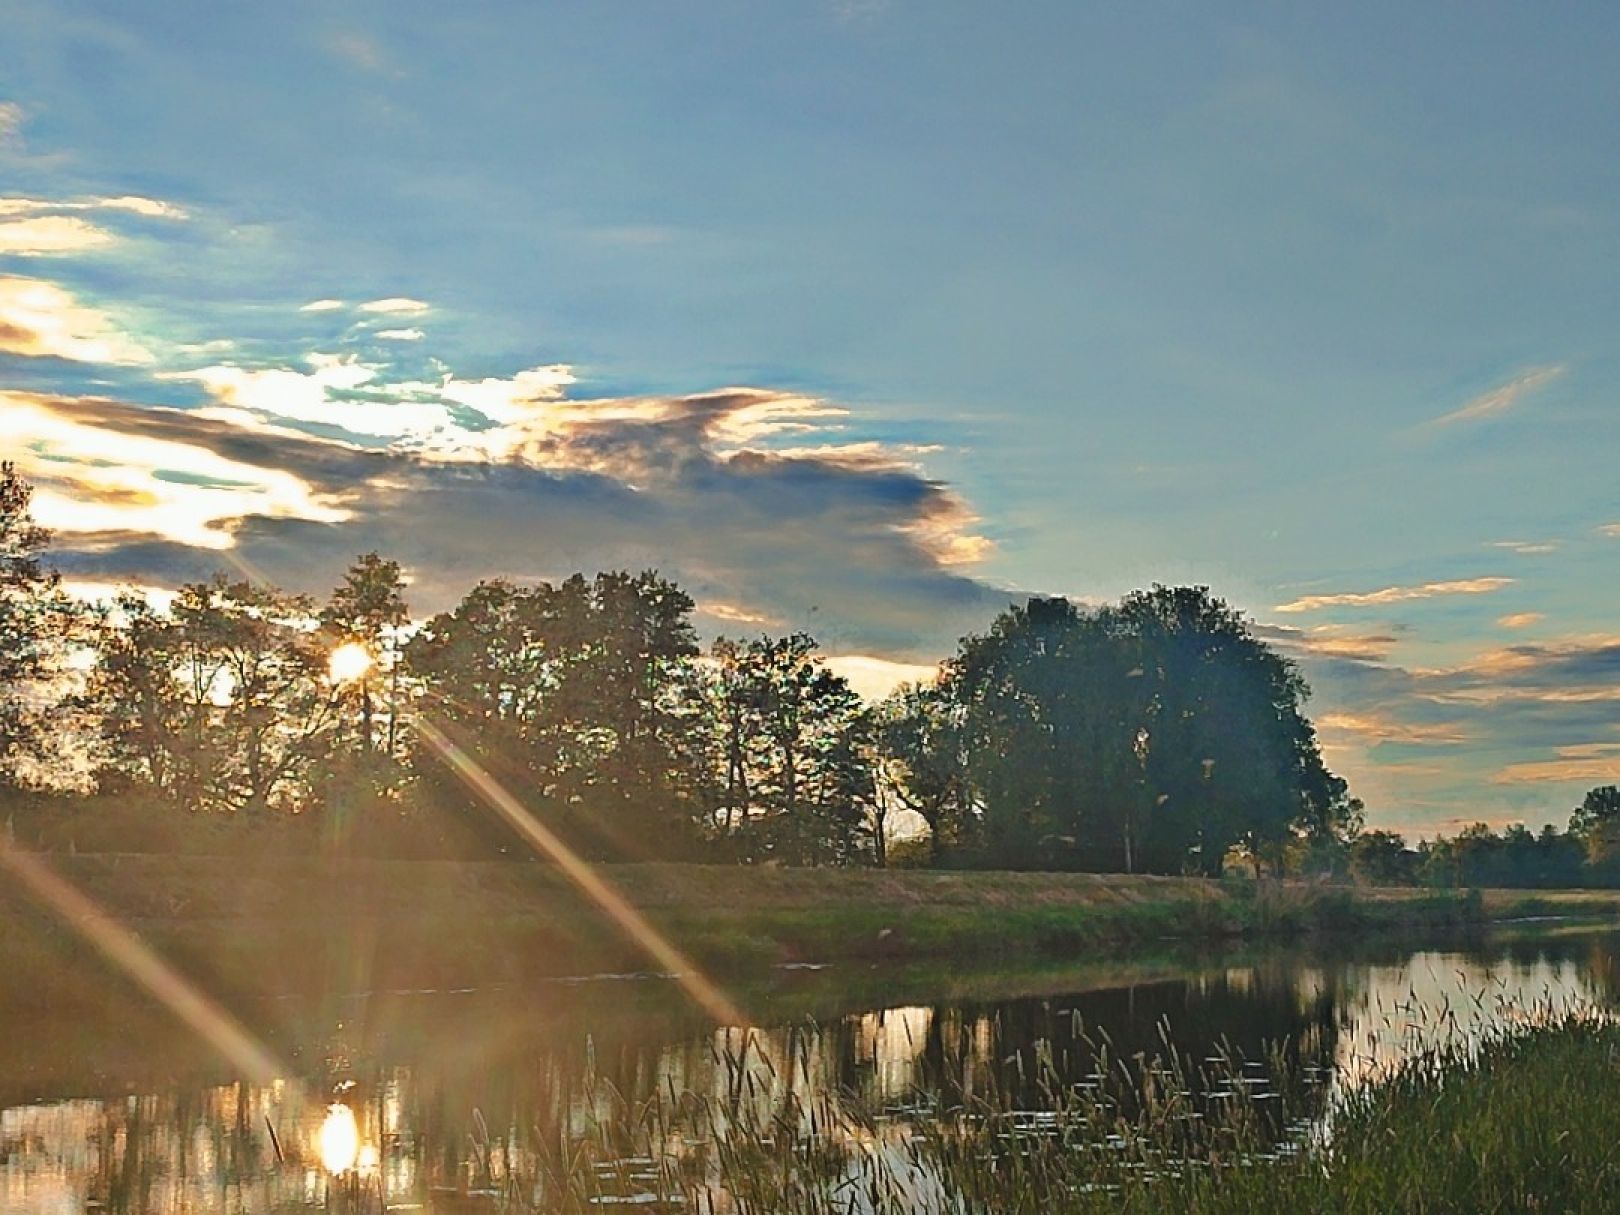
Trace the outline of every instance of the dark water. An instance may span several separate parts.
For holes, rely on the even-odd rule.
[[[1075,1083],[1084,1083],[1101,1040],[1118,1059],[1173,1048],[1193,1061],[1227,1051],[1254,1058],[1279,1047],[1300,1067],[1322,1069],[1326,1092],[1355,1083],[1437,1033],[1471,1033],[1540,1000],[1610,1002],[1620,973],[1620,932],[1525,931],[1481,940],[1095,959],[1012,971],[850,967],[780,972],[732,991],[756,1025],[715,1028],[694,1011],[675,983],[655,977],[611,977],[490,991],[396,993],[262,1002],[242,1013],[291,1070],[287,1081],[255,1087],[230,1075],[201,1047],[149,1009],[110,1007],[103,1018],[63,1025],[48,1009],[0,1006],[0,1211],[278,1211],[326,1205],[330,1181],[322,1158],[355,1156],[369,1193],[396,1209],[473,1209],[506,1169],[520,1170],[533,1139],[581,1132],[594,1114],[584,1078],[591,1072],[628,1097],[687,1091],[754,1103],[763,1113],[794,1093],[838,1092],[916,1118],[940,1092],[993,1088],[1033,1114],[1043,1102],[1034,1064],[1039,1052]]]

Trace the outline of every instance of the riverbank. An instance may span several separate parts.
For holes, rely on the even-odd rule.
[[[1045,1086],[1051,1109],[1022,1108],[1011,1090],[962,1091],[953,1104],[906,1126],[856,1101],[825,1099],[764,1118],[724,1096],[692,1094],[631,1109],[609,1092],[593,1095],[596,1121],[581,1158],[538,1152],[532,1172],[509,1190],[525,1210],[586,1211],[619,1200],[630,1183],[667,1196],[667,1209],[698,1211],[717,1207],[776,1215],[831,1215],[852,1192],[873,1215],[944,1211],[1004,1215],[1089,1215],[1129,1210],[1147,1215],[1242,1215],[1261,1210],[1336,1212],[1346,1215],[1473,1215],[1478,1212],[1611,1213],[1620,1169],[1611,1128],[1620,1114],[1620,1027],[1593,1009],[1525,1007],[1519,1020],[1475,1038],[1457,1036],[1370,1074],[1340,1067],[1330,1081],[1316,1068],[1298,1068],[1281,1049],[1264,1061],[1219,1052],[1202,1063],[1171,1057],[1112,1058],[1103,1049],[1087,1084]],[[724,1149],[711,1150],[705,1129],[725,1125]],[[729,1074],[747,1074],[746,1057],[727,1056]],[[1411,1010],[1415,1014],[1445,1023],[1442,1009]],[[625,1157],[632,1157],[648,1171],[632,1175]]]
[[[698,964],[714,974],[742,974],[777,965],[1025,956],[1088,956],[1149,942],[1284,939],[1326,932],[1369,932],[1466,928],[1530,917],[1616,918],[1620,893],[1605,891],[1456,891],[1369,889],[1315,883],[1079,874],[774,869],[668,864],[604,865],[597,871]],[[304,991],[360,991],[378,987],[439,986],[650,969],[653,963],[553,867],[537,864],[108,854],[47,857],[52,869],[224,996]],[[14,976],[57,973],[88,948],[10,883],[0,893],[7,999],[27,998],[31,987]]]

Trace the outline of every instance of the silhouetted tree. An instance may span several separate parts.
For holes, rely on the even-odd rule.
[[[940,691],[959,716],[965,772],[987,861],[1006,864],[1217,873],[1233,844],[1280,869],[1285,845],[1296,838],[1336,839],[1353,826],[1360,811],[1343,782],[1326,769],[1302,706],[1308,690],[1292,664],[1255,638],[1242,616],[1200,587],[1158,588],[1128,596],[1117,606],[1085,611],[1062,599],[1034,599],[1001,615],[985,635],[966,637],[941,677]]]
[[[715,694],[720,707],[726,762],[723,814],[743,858],[802,864],[855,862],[868,853],[874,797],[870,715],[860,697],[818,657],[814,640],[803,633],[777,638],[764,636],[742,644],[722,639],[716,646],[718,677]]]
[[[93,756],[96,783],[105,793],[142,786],[164,797],[190,798],[201,786],[200,756],[210,708],[187,698],[184,656],[189,650],[171,616],[156,609],[141,592],[124,589],[98,623],[94,646],[98,657],[81,698],[95,722]]]
[[[328,675],[329,648],[315,631],[315,608],[309,599],[221,575],[210,581],[181,587],[171,608],[172,645],[185,702],[186,735],[183,746],[190,775],[185,800],[208,807],[261,812],[276,808],[296,810],[307,804],[309,771],[333,745],[335,727],[340,718],[340,694]]]
[[[0,463],[0,784],[16,782],[20,766],[43,740],[48,707],[54,699],[52,684],[69,641],[73,617],[70,605],[61,591],[57,574],[43,565],[41,558],[49,543],[50,531],[36,524],[31,514],[32,488],[11,462]]]
[[[961,709],[945,690],[934,684],[903,685],[877,707],[874,717],[881,789],[923,820],[928,827],[930,855],[937,865],[950,849],[966,843],[976,823]]]
[[[405,648],[410,675],[422,683],[428,711],[459,729],[495,774],[574,830],[594,849],[617,854],[665,855],[691,835],[691,825],[704,816],[706,786],[691,721],[700,701],[690,597],[656,574],[611,573],[524,588],[498,581],[479,584],[456,608],[429,620]],[[457,796],[430,761],[423,767],[446,798]]]
[[[1569,833],[1579,840],[1585,850],[1589,863],[1596,868],[1610,868],[1616,856],[1620,854],[1620,786],[1606,785],[1590,789],[1572,815],[1569,824]]]
[[[1377,885],[1415,885],[1418,878],[1419,854],[1407,846],[1405,838],[1397,832],[1386,830],[1370,830],[1359,833],[1349,844],[1350,866],[1352,874],[1360,881]]]
[[[365,662],[355,661],[355,674],[342,681],[344,693],[356,702],[360,718],[356,736],[359,751],[367,755],[377,752],[391,759],[396,753],[399,723],[402,631],[409,619],[400,564],[372,552],[355,559],[319,616],[335,650],[348,646],[347,654],[363,655]],[[382,719],[380,729],[376,719],[379,699]]]

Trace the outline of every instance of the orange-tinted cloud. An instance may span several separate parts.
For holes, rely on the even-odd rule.
[[[121,333],[105,313],[80,303],[66,289],[45,280],[15,276],[0,276],[0,352],[29,357],[53,357],[77,362],[115,364],[151,364],[153,355],[127,334]]]
[[[1340,606],[1356,607],[1373,606],[1452,595],[1473,595],[1491,593],[1513,584],[1514,578],[1493,576],[1462,580],[1439,581],[1410,586],[1392,586],[1369,592],[1351,592],[1305,596],[1276,606],[1273,610],[1284,613],[1298,613]]]

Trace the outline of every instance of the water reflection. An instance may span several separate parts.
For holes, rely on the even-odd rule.
[[[10,1211],[253,1212],[326,1205],[336,1196],[364,1194],[374,1208],[476,1201],[533,1172],[533,1146],[584,1134],[603,1110],[599,1079],[630,1100],[689,1092],[711,1096],[717,1109],[760,1122],[813,1100],[855,1099],[904,1123],[965,1094],[995,1092],[1036,1119],[1045,1098],[1039,1063],[1045,1059],[1067,1082],[1084,1089],[1099,1047],[1118,1061],[1173,1052],[1195,1062],[1233,1054],[1255,1060],[1272,1048],[1294,1065],[1353,1085],[1440,1034],[1468,1034],[1538,1000],[1609,1000],[1620,971],[1620,936],[1589,935],[1344,957],[1279,952],[1210,963],[1104,970],[1082,967],[1044,973],[973,976],[859,971],[780,976],[769,994],[778,1025],[712,1029],[695,1020],[677,992],[654,982],[545,985],[518,991],[373,997],[326,1005],[266,1004],[255,1025],[300,1066],[300,1084],[219,1082],[203,1049],[162,1055],[163,1083],[143,1069],[74,1072],[71,1058],[30,1059],[28,1026],[1,1010],[0,1086],[26,1075],[33,1090],[0,1112],[0,1209]],[[646,1161],[621,1164],[626,1197],[650,1196]]]

